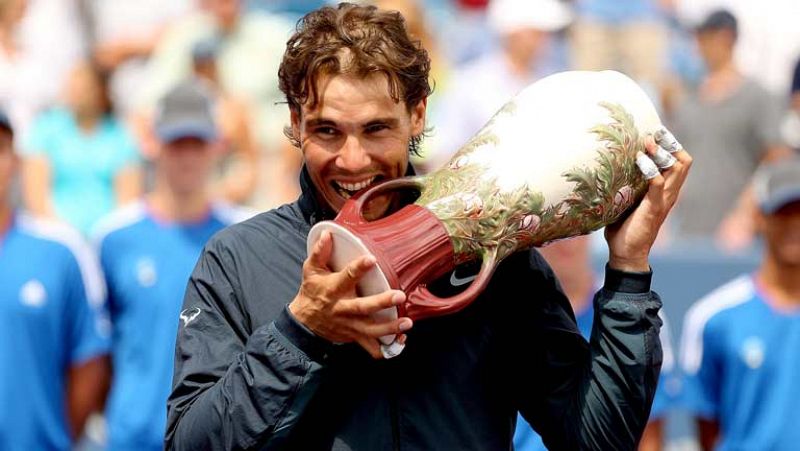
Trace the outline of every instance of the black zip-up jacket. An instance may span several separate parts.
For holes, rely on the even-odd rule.
[[[304,193],[298,201],[220,231],[207,245],[188,284],[177,341],[174,386],[168,404],[167,450],[267,449],[300,450],[510,450],[518,410],[541,435],[549,449],[634,450],[648,418],[662,360],[657,313],[662,303],[650,287],[650,274],[632,274],[606,269],[605,286],[595,295],[595,322],[589,344],[580,335],[569,303],[547,263],[534,251],[514,254],[500,264],[488,288],[474,303],[457,314],[418,321],[408,333],[407,347],[398,358],[376,361],[356,345],[334,345],[315,335],[294,319],[286,307],[298,291],[309,228],[318,220],[328,217],[317,205],[306,173],[302,178]],[[443,296],[457,291],[446,276],[431,288]]]

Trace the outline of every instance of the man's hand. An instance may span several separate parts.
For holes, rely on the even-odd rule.
[[[334,272],[327,267],[333,248],[333,241],[329,232],[323,232],[303,266],[303,276],[299,292],[288,307],[295,318],[319,336],[335,343],[357,342],[375,358],[381,358],[380,344],[377,338],[386,335],[401,334],[411,328],[412,320],[406,317],[389,320],[375,320],[373,314],[386,308],[394,307],[405,301],[406,297],[402,291],[392,290],[370,296],[358,297],[356,293],[357,282],[376,264],[373,256],[363,256],[353,261],[340,271]],[[403,343],[406,339],[402,334],[398,339]]]
[[[650,250],[667,215],[677,200],[679,192],[685,180],[693,159],[685,150],[681,149],[672,154],[677,160],[673,165],[649,180],[649,188],[643,200],[625,220],[606,227],[605,234],[609,247],[609,266],[618,270],[633,272],[644,272],[649,270],[648,258]],[[653,137],[649,135],[644,142],[648,156],[654,157],[659,149]]]

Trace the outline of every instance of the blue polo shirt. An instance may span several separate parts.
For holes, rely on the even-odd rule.
[[[672,381],[676,376],[674,355],[671,344],[671,338],[668,324],[664,315],[661,311],[659,315],[664,323],[660,332],[660,336],[662,344],[663,360],[661,373],[650,415],[651,420],[662,418],[671,406],[676,395],[668,394],[667,386],[676,386]],[[522,415],[518,416],[514,439],[514,448],[518,451],[547,451],[540,436],[532,429]],[[580,311],[575,312],[577,324],[582,336],[588,340],[591,335],[592,326],[594,317],[593,300],[593,295],[587,301],[584,308]]]
[[[720,440],[717,446],[718,450],[796,450],[800,444],[800,415],[797,408],[800,403],[800,308],[787,311],[774,307],[767,296],[761,291],[751,275],[743,275],[714,291],[696,303],[687,313],[684,325],[681,362],[685,375],[683,405],[697,417],[718,420],[720,424]]]
[[[16,213],[10,228],[0,239],[0,450],[69,450],[71,443],[66,414],[66,377],[68,369],[109,352],[109,325],[104,310],[104,286],[94,255],[75,230],[62,225],[35,219],[23,213]]]
[[[186,284],[203,247],[210,237],[223,228],[248,216],[245,211],[216,203],[204,219],[194,223],[165,222],[153,216],[143,201],[115,212],[101,221],[96,234],[96,241],[109,292],[109,306],[113,327],[112,342],[113,380],[106,411],[110,450],[162,450],[166,424],[166,402],[171,389],[176,336]]]

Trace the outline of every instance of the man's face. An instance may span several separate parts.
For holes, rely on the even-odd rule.
[[[66,100],[68,105],[78,114],[97,114],[103,110],[103,88],[100,80],[98,76],[88,64],[81,63],[72,70],[67,81],[66,92]]]
[[[12,183],[18,162],[17,157],[13,149],[13,139],[11,133],[4,129],[0,129],[0,203],[7,202],[11,188]]]
[[[295,137],[299,140],[309,174],[322,199],[333,211],[338,212],[347,199],[359,191],[382,180],[404,176],[408,163],[409,143],[412,137],[420,135],[424,130],[425,102],[421,102],[409,112],[403,102],[396,102],[390,97],[387,77],[381,74],[375,74],[363,79],[343,75],[320,77],[318,89],[319,100],[313,108],[303,105],[300,114],[292,113],[292,124]],[[371,206],[374,212],[383,212],[388,207],[389,199],[382,199]]]
[[[800,266],[800,199],[784,206],[771,215],[761,215],[760,226],[765,238],[768,250],[773,257],[779,264],[794,267]]]
[[[529,63],[535,60],[541,54],[542,50],[547,43],[549,36],[547,32],[533,28],[524,28],[508,33],[505,37],[505,42],[508,52],[516,57]]]
[[[216,152],[213,144],[199,138],[189,137],[183,137],[168,143],[163,144],[158,160],[158,169],[165,181],[172,189],[181,194],[187,195],[204,189],[213,167]]]
[[[702,58],[708,68],[713,69],[727,62],[730,57],[735,41],[733,31],[723,29],[721,30],[710,30],[698,32],[696,36],[699,51]]]

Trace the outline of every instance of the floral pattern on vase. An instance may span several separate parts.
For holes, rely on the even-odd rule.
[[[636,153],[644,150],[643,141],[631,115],[619,104],[604,102],[599,104],[608,111],[612,122],[595,126],[588,130],[597,137],[599,146],[593,164],[573,168],[560,175],[573,185],[572,193],[556,203],[548,203],[542,193],[526,184],[511,190],[500,190],[497,178],[486,178],[486,165],[471,161],[470,155],[483,146],[497,144],[498,139],[493,133],[495,121],[504,114],[513,114],[515,107],[514,102],[510,102],[451,159],[451,163],[426,177],[425,188],[415,203],[428,209],[441,220],[451,238],[457,262],[469,261],[481,257],[487,250],[496,252],[498,261],[519,249],[540,245],[564,237],[564,231],[572,231],[573,235],[586,234],[616,220],[644,195],[647,183],[635,165]]]

